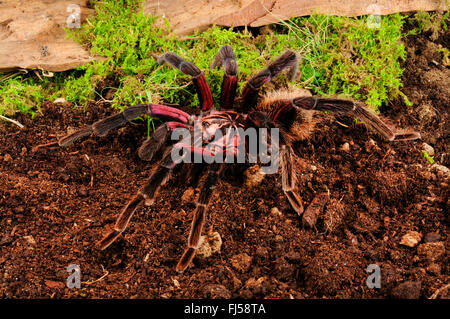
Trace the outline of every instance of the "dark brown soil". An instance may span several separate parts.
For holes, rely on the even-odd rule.
[[[66,149],[55,148],[32,151],[34,146],[52,141],[73,129],[105,117],[113,111],[106,104],[92,102],[85,113],[68,105],[46,103],[42,114],[33,119],[22,115],[17,119],[27,126],[23,130],[2,121],[0,126],[0,298],[72,298],[76,297],[127,298],[201,298],[205,297],[282,298],[353,298],[430,297],[438,289],[448,284],[448,214],[449,198],[448,177],[431,166],[421,153],[423,141],[435,148],[435,163],[450,166],[448,134],[449,134],[450,70],[441,64],[442,57],[433,49],[439,44],[449,48],[449,32],[432,42],[426,35],[409,39],[403,90],[415,105],[407,107],[398,99],[382,114],[398,127],[409,127],[422,132],[422,141],[387,143],[346,117],[338,119],[345,127],[330,119],[307,141],[295,145],[295,151],[302,160],[304,172],[299,184],[306,207],[319,193],[327,201],[312,229],[304,225],[285,199],[279,175],[269,175],[257,186],[247,188],[244,177],[226,174],[216,188],[210,204],[207,232],[218,232],[223,242],[220,252],[208,258],[196,257],[193,266],[181,275],[175,271],[175,266],[184,249],[194,206],[187,190],[193,188],[183,183],[182,173],[163,187],[154,206],[139,209],[121,238],[105,251],[97,250],[94,245],[114,222],[122,208],[148,177],[152,165],[138,159],[137,149],[145,138],[147,128],[141,123],[134,123],[113,132],[104,138],[90,137]],[[67,268],[72,263],[81,267],[82,289],[66,288]],[[369,289],[366,283],[370,263],[381,266],[381,289]],[[421,232],[422,238],[416,247],[401,246],[402,237],[410,231]],[[442,290],[437,298],[449,298],[449,290]],[[340,147],[349,142],[349,151]],[[194,185],[194,195],[199,192]]]

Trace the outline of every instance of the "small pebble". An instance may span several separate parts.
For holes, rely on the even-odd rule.
[[[418,254],[421,259],[425,259],[429,261],[429,262],[433,262],[435,261],[445,253],[445,247],[444,242],[427,242],[429,243],[425,243],[418,246],[417,251]]]
[[[61,97],[62,98],[58,98],[53,101],[53,103],[56,103],[54,104],[59,103],[65,103],[67,102],[65,98]]]
[[[216,253],[218,253],[221,251],[222,241],[220,234],[218,232],[214,232],[202,237],[200,246],[197,251],[197,255],[202,257],[207,258],[211,256]]]
[[[13,160],[10,154],[6,153],[3,158],[4,163],[5,162],[9,162]]]
[[[271,210],[271,214],[273,215],[280,216],[282,215],[281,211],[276,207],[273,207]]]
[[[410,247],[414,247],[419,243],[422,238],[422,235],[416,231],[409,231],[403,236],[399,244]]]
[[[434,148],[428,144],[427,143],[423,143],[422,145],[422,149],[426,152],[427,152],[429,156],[434,156],[435,154]]]
[[[347,152],[350,150],[350,144],[347,142],[345,143],[342,145],[341,145],[340,149]]]
[[[24,236],[24,238],[28,243],[33,245],[37,243],[36,242],[33,237],[34,236],[28,235],[30,236]]]
[[[46,286],[50,288],[65,288],[65,284],[62,282],[54,281],[50,280],[46,280],[44,281]]]
[[[186,189],[183,194],[181,198],[181,200],[183,203],[187,203],[193,200],[194,194],[194,190],[191,186],[190,188]]]
[[[243,273],[247,272],[250,268],[252,260],[250,256],[245,253],[240,253],[242,254],[234,255],[231,259],[231,265],[238,271],[242,273]]]
[[[231,293],[225,286],[217,284],[211,284],[206,286],[203,290],[204,298],[219,299],[230,299],[231,297]]]
[[[245,178],[245,184],[250,188],[258,186],[263,180],[265,176],[265,174],[261,172],[260,168],[258,165],[254,165],[248,169],[244,172]]]
[[[434,163],[431,167],[432,170],[437,171],[437,174],[443,177],[448,178],[450,177],[450,169],[445,166],[438,164]]]

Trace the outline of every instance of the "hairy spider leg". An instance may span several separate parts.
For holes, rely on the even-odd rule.
[[[293,208],[299,215],[303,213],[304,210],[301,197],[298,193],[296,186],[296,175],[294,167],[295,162],[293,156],[293,151],[291,147],[283,145],[280,152],[281,171],[282,183],[282,188],[289,202]]]
[[[151,161],[155,154],[159,152],[168,140],[171,133],[173,131],[177,128],[184,128],[188,129],[190,127],[185,124],[177,122],[166,122],[157,128],[156,130],[149,139],[145,140],[138,150],[138,154],[141,159],[147,161]]]
[[[328,111],[336,113],[353,115],[363,121],[366,126],[383,136],[386,140],[390,141],[411,140],[420,139],[421,137],[420,133],[416,132],[396,132],[380,119],[380,118],[365,107],[365,103],[348,100],[331,98],[300,97],[292,99],[292,104],[303,109],[321,111]]]
[[[237,75],[238,73],[238,67],[236,59],[234,53],[233,49],[228,45],[226,46],[222,46],[219,51],[211,65],[211,69],[220,68],[223,64],[224,70],[224,75],[221,87],[220,105],[221,109],[232,109],[234,105],[238,81]]]
[[[122,112],[98,121],[79,130],[71,134],[65,136],[58,140],[58,144],[62,147],[70,146],[75,141],[83,137],[88,136],[93,133],[98,136],[106,136],[110,130],[121,126],[144,114],[151,116],[158,117],[164,120],[170,120],[188,124],[190,118],[189,114],[176,108],[168,106],[155,104],[138,104],[127,108]]]
[[[158,63],[161,64],[167,63],[175,67],[185,74],[191,76],[197,91],[201,105],[201,110],[204,112],[211,110],[213,106],[213,101],[212,94],[210,88],[202,71],[194,64],[190,62],[184,60],[174,53],[168,52],[160,56],[157,60]]]
[[[270,63],[268,67],[258,73],[250,79],[244,88],[242,95],[241,103],[241,111],[246,113],[256,105],[259,92],[262,86],[267,82],[271,81],[285,69],[288,68],[288,76],[290,80],[294,79],[298,68],[298,56],[294,51],[288,50],[274,61],[275,62]]]
[[[188,247],[184,252],[176,267],[177,272],[183,272],[190,264],[195,256],[195,252],[199,247],[201,243],[201,235],[206,219],[206,211],[215,185],[216,185],[220,172],[223,167],[223,164],[214,163],[208,166],[208,174],[201,188],[198,201],[196,204],[196,208],[192,222],[190,233],[188,239]]]
[[[127,227],[129,222],[137,209],[145,200],[146,205],[152,205],[159,189],[168,179],[170,173],[178,163],[173,162],[171,155],[171,147],[168,147],[163,158],[146,183],[129,202],[124,208],[118,218],[112,230],[97,243],[97,245],[102,251],[113,243]]]

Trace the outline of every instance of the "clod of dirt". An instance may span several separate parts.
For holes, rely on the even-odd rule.
[[[450,169],[447,167],[436,163],[432,165],[431,168],[437,172],[438,176],[440,176],[444,178],[450,178]]]
[[[50,280],[45,280],[45,285],[50,288],[65,288],[65,284],[63,282],[59,282]]]
[[[358,261],[349,257],[345,250],[337,249],[337,246],[327,245],[323,245],[315,252],[315,256],[311,260],[303,269],[302,273],[305,281],[305,287],[308,292],[313,291],[320,296],[335,296],[345,287],[350,285],[354,281],[361,266],[358,263]]]
[[[36,242],[33,237],[34,236],[28,235],[30,236],[24,236],[24,238],[29,244],[34,245],[36,244]]]
[[[419,120],[425,124],[430,124],[434,119],[437,115],[431,104],[425,103],[423,104],[417,108],[417,112],[419,117]]]
[[[260,257],[260,258],[264,259],[268,258],[269,254],[269,250],[265,247],[258,247],[255,252],[256,256]]]
[[[372,216],[363,212],[359,212],[358,211],[356,221],[352,224],[355,229],[355,230],[361,233],[373,233],[371,234],[378,232],[381,226],[381,222],[371,217]]]
[[[191,187],[190,187],[184,191],[183,196],[182,194],[181,200],[183,203],[187,203],[193,200],[194,196],[194,189]]]
[[[258,165],[254,165],[248,169],[244,172],[245,179],[245,183],[248,187],[252,188],[258,186],[263,180],[265,176],[265,174],[260,171],[260,167]]]
[[[250,256],[245,253],[240,253],[242,254],[234,255],[231,259],[231,263],[233,267],[234,268],[238,271],[242,273],[247,273],[250,268],[252,260]]]
[[[421,287],[421,283],[420,281],[418,282],[408,281],[398,285],[398,286],[392,289],[391,293],[392,297],[396,298],[397,299],[418,299],[420,296]]]
[[[3,157],[3,161],[5,162],[9,162],[13,160],[10,154],[6,153]]]
[[[332,198],[327,205],[325,211],[323,218],[324,229],[321,231],[327,231],[331,233],[337,229],[343,224],[343,220],[345,215],[345,205],[341,201]]]
[[[124,162],[119,159],[119,158],[114,156],[109,163],[109,169],[111,170],[112,174],[118,176],[123,177],[127,175],[128,174],[128,170],[127,167]]]
[[[201,243],[201,244],[197,251],[197,255],[206,258],[210,257],[210,256],[221,251],[222,241],[220,234],[217,232],[213,232],[205,236],[202,236]]]
[[[257,279],[253,277],[251,277],[251,278],[247,280],[244,286],[240,291],[240,297],[249,299],[253,298],[262,297],[267,293],[267,287],[270,283],[267,277],[261,277]]]
[[[431,274],[438,276],[441,274],[441,266],[439,264],[433,263],[426,267],[426,271]]]
[[[427,152],[428,155],[433,156],[435,155],[435,152],[433,147],[426,143],[423,143],[422,146],[423,151]]]
[[[410,231],[403,235],[399,244],[410,247],[414,247],[419,243],[422,238],[422,235],[416,231]]]
[[[277,216],[282,216],[282,212],[276,207],[273,207],[270,212],[271,212],[272,215]]]
[[[430,232],[425,235],[424,240],[425,243],[432,242],[436,242],[440,241],[441,237],[439,233],[434,232]]]
[[[419,245],[417,251],[420,258],[425,259],[430,262],[434,262],[435,261],[445,253],[445,249],[444,242],[430,242]]]
[[[222,285],[216,284],[212,284],[204,287],[203,292],[204,298],[219,299],[230,299],[231,297],[231,293],[227,288]]]

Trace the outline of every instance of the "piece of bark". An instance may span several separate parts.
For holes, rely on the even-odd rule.
[[[302,221],[304,225],[310,228],[314,227],[321,212],[322,212],[325,205],[329,200],[329,198],[328,193],[320,193],[315,197],[309,205],[304,212],[302,217]]]
[[[81,25],[88,15],[93,14],[94,10],[87,8],[87,0],[30,0],[26,1],[4,0],[0,2],[0,72],[5,72],[17,69],[40,69],[53,72],[69,70],[89,62],[93,59],[83,47],[71,39],[67,38],[65,27],[77,25],[77,21],[69,16],[79,13]]]
[[[295,17],[310,15],[316,12],[327,14],[343,16],[358,16],[367,14],[384,15],[398,12],[421,11],[429,11],[446,10],[445,2],[440,0],[379,0],[375,2],[371,0],[362,0],[358,1],[348,0],[335,1],[325,0],[185,0],[147,0],[144,6],[144,13],[167,18],[177,36],[183,36],[204,30],[214,24],[225,26],[245,26],[258,27],[263,25],[275,23]]]

